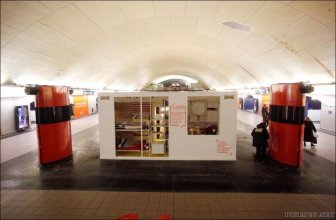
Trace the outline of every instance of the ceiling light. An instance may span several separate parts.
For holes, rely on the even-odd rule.
[[[154,80],[153,81],[154,84],[158,84],[162,82],[167,80],[178,79],[183,80],[187,83],[197,83],[198,81],[192,78],[186,76],[180,75],[167,75],[160,77]]]
[[[245,31],[249,32],[251,31],[251,27],[243,24],[238,23],[234,21],[226,21],[222,23],[224,25],[229,27],[233,29]]]

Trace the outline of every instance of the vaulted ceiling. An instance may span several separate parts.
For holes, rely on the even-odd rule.
[[[127,90],[140,89],[156,78],[170,74],[180,74],[198,79],[210,88],[224,89],[267,86],[274,83],[283,82],[309,81],[313,83],[326,83],[335,82],[335,1],[1,1],[1,84],[38,84],[61,85],[83,88],[102,88]]]

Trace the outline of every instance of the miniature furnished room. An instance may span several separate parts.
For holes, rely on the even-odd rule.
[[[214,92],[202,91],[192,92],[188,91],[180,92],[153,92],[143,91],[137,92],[99,93],[99,105],[100,109],[99,122],[101,143],[100,148],[100,159],[172,159],[195,160],[236,160],[236,136],[235,132],[236,124],[236,100],[237,96],[235,92]]]

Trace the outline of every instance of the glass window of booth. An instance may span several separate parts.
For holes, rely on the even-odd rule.
[[[149,131],[150,141],[150,157],[165,157],[169,156],[169,149],[168,145],[169,133],[169,108],[168,97],[148,97],[150,105],[150,127]]]
[[[219,129],[219,116],[220,96],[192,96],[188,98],[188,135],[218,135]]]
[[[168,113],[169,109],[168,104],[168,97],[114,97],[115,113],[115,130],[116,134],[115,139],[116,156],[137,157],[157,157],[168,156]]]
[[[114,101],[115,109],[115,128],[116,134],[115,138],[116,156],[124,156],[141,157],[141,147],[145,148],[141,142],[141,132],[142,124],[138,117],[140,113],[140,97],[115,97]]]

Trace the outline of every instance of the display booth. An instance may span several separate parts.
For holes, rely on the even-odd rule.
[[[100,159],[140,159],[205,160],[236,160],[236,133],[237,115],[236,111],[237,95],[235,92],[141,92],[119,93],[106,93],[99,93],[99,101]]]

